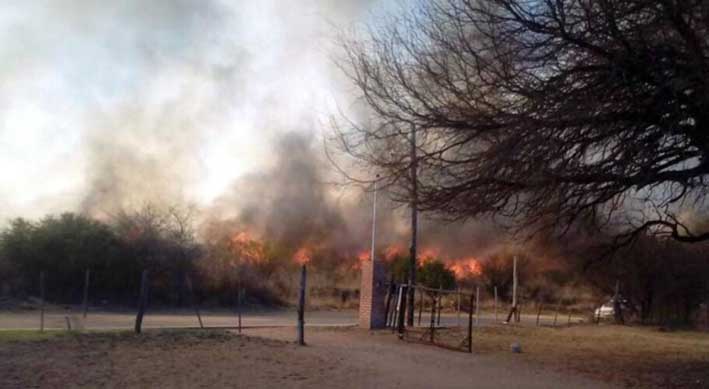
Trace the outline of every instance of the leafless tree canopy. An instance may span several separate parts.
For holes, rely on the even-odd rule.
[[[709,158],[709,76],[709,3],[699,0],[627,1],[605,0],[445,0],[428,3],[373,27],[369,32],[342,40],[347,52],[341,64],[373,114],[368,121],[338,126],[339,145],[357,160],[382,172],[388,184],[406,184],[409,163],[407,132],[418,130],[419,209],[441,212],[457,219],[492,214],[527,225],[567,227],[584,214],[626,226],[621,235],[629,238],[646,230],[689,242],[709,240],[709,233],[693,230],[683,210],[701,211],[706,198]],[[406,197],[407,189],[401,190],[402,201]]]

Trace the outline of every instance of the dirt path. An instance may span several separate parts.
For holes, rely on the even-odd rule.
[[[180,388],[213,387],[262,388],[278,387],[369,388],[582,388],[603,388],[605,384],[533,367],[513,357],[487,356],[454,352],[429,346],[403,343],[386,332],[371,333],[355,329],[313,329],[307,332],[308,347],[299,347],[291,342],[295,335],[292,329],[257,329],[246,331],[246,337],[219,331],[147,332],[140,336],[129,333],[65,335],[55,339],[27,342],[7,342],[0,345],[0,388],[47,387],[161,387]]]
[[[389,331],[368,332],[355,329],[320,329],[316,331],[308,331],[306,340],[308,345],[302,352],[303,356],[320,357],[346,365],[345,369],[321,378],[318,383],[327,387],[354,388],[485,388],[611,388],[606,384],[533,366],[515,359],[515,355],[501,356],[478,355],[452,351],[426,345],[406,343],[398,340]],[[287,329],[253,329],[246,333],[272,339],[289,340],[295,337],[294,331]]]

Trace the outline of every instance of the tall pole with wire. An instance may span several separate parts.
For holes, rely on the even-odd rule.
[[[418,194],[417,179],[417,157],[416,128],[412,125],[410,139],[410,143],[411,195],[410,203],[411,211],[411,242],[410,251],[409,274],[409,283],[410,287],[408,293],[407,316],[407,326],[414,326],[414,293],[416,282],[417,250],[417,234],[418,230],[417,223]]]

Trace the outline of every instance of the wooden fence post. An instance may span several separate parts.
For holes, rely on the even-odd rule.
[[[468,352],[472,354],[472,338],[473,316],[473,308],[475,304],[474,296],[473,296],[471,292],[470,300],[470,304],[468,316],[468,339],[467,337],[468,343]],[[477,307],[474,308],[477,309]]]
[[[435,324],[436,308],[436,304],[437,296],[434,294],[432,294],[432,306],[431,310],[430,331],[430,342],[433,343],[434,341]]]
[[[44,331],[44,326],[45,306],[45,273],[44,271],[40,271],[40,325],[40,331]]]
[[[302,265],[301,270],[300,289],[298,307],[298,314],[297,337],[297,341],[299,345],[303,346],[305,345],[304,336],[304,317],[305,303],[306,281],[307,274],[306,265]]]
[[[476,291],[475,298],[476,298],[475,305],[475,326],[479,325],[479,319],[480,295],[480,290],[479,286],[476,287]]]
[[[141,283],[139,299],[138,306],[138,311],[136,317],[135,325],[134,329],[136,333],[140,334],[142,329],[142,323],[145,310],[147,302],[148,288],[148,270],[143,270],[141,277]]]
[[[240,286],[240,283],[237,283],[236,300],[237,322],[237,330],[239,334],[241,334],[242,326],[242,306],[241,308],[243,292]]]
[[[457,299],[457,305],[456,309],[457,315],[457,326],[460,327],[461,325],[460,318],[461,320],[461,296],[460,289],[458,286],[456,295]]]
[[[418,320],[418,324],[419,328],[421,326],[422,314],[424,302],[424,290],[420,289],[422,290],[419,290],[419,303]]]
[[[90,269],[86,269],[85,272],[84,288],[83,299],[83,316],[84,320],[87,317],[89,300],[89,296],[90,274]]]
[[[540,322],[540,317],[543,307],[543,302],[540,300],[538,303],[538,311],[536,319],[536,326],[539,326]]]
[[[494,310],[495,322],[499,321],[498,320],[498,308],[497,310],[498,301],[497,286],[494,286]]]
[[[554,327],[556,327],[557,321],[557,317],[561,307],[562,302],[562,298],[559,298],[559,300],[556,307],[555,312],[553,324]]]
[[[516,321],[518,324],[521,320],[521,314],[522,304],[519,304],[516,310]]]
[[[442,285],[439,285],[438,304],[438,310],[437,325],[440,326],[441,320],[442,303],[442,299],[443,293],[442,294],[443,288],[442,290]]]
[[[185,274],[185,279],[190,295],[190,301],[193,308],[198,319],[198,322],[201,329],[204,329],[204,327],[199,308],[198,302],[196,301],[196,297],[194,291],[193,285],[191,279],[189,275]]]

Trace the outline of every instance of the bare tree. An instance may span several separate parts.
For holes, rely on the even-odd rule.
[[[423,211],[435,211],[459,220],[492,213],[519,227],[566,229],[584,214],[621,228],[616,241],[626,242],[646,231],[686,242],[709,241],[709,232],[700,232],[682,209],[703,210],[706,201],[709,166],[709,77],[709,3],[697,0],[626,1],[604,0],[444,0],[422,4],[352,38],[342,39],[346,54],[340,66],[357,87],[371,114],[366,122],[360,121],[337,127],[338,145],[357,162],[379,171],[401,201],[409,202],[410,187],[406,180],[409,165],[416,162],[418,170],[417,207]],[[405,138],[410,128],[418,129],[416,161],[410,160]]]

